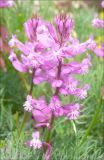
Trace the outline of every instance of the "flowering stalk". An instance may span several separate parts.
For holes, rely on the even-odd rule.
[[[19,138],[20,138],[22,130],[23,129],[27,119],[28,114],[29,113],[25,111],[23,117],[20,127],[18,130],[18,134]],[[33,78],[35,74],[35,70],[34,68],[32,75],[30,88],[29,95],[32,95],[33,87]]]
[[[30,88],[29,95],[32,95],[33,87],[33,79],[35,75],[35,68],[34,68],[32,73],[31,84]]]
[[[29,41],[24,44],[22,43],[13,35],[9,43],[11,50],[9,58],[11,62],[15,69],[21,72],[29,73],[35,68],[34,72],[32,76],[32,81],[29,95],[27,95],[27,98],[24,104],[24,109],[32,114],[32,117],[35,122],[34,128],[35,130],[32,135],[32,140],[27,141],[27,145],[35,149],[39,149],[44,148],[44,160],[51,160],[52,151],[51,136],[51,132],[54,126],[54,121],[59,117],[64,117],[70,120],[74,120],[78,118],[80,114],[80,104],[74,102],[67,104],[62,105],[60,99],[60,94],[64,96],[72,95],[77,97],[82,100],[87,97],[87,92],[89,89],[89,85],[85,84],[82,88],[79,87],[80,83],[75,77],[76,73],[82,75],[87,74],[91,65],[91,59],[90,55],[83,59],[81,63],[73,61],[73,57],[78,56],[76,55],[82,54],[87,50],[92,50],[96,47],[96,43],[91,36],[86,42],[81,43],[76,39],[71,36],[71,31],[74,25],[74,23],[71,18],[65,15],[55,16],[55,26],[48,22],[46,22],[37,17],[29,19],[24,25],[25,31]],[[36,86],[44,82],[49,83],[54,90],[54,94],[50,97],[50,101],[51,102],[47,103],[44,96],[39,97],[39,99],[34,99],[31,95],[33,87],[33,82]],[[40,129],[44,129],[42,128],[46,129],[47,133],[45,140],[41,141],[41,137],[39,134]],[[22,53],[19,59],[15,53],[14,47],[18,48]],[[20,127],[19,134],[20,135],[23,127],[26,120],[26,115],[25,115],[22,122]],[[71,60],[67,63],[64,62],[64,59],[69,59]]]
[[[50,125],[50,129],[49,127],[46,139],[46,142],[49,143],[50,143],[51,133],[52,128],[53,130],[54,124],[54,111],[52,111],[52,115]],[[61,67],[61,61],[59,61],[58,69],[57,74],[57,79],[60,79]],[[58,96],[59,91],[59,87],[57,87],[54,95],[57,96]],[[48,152],[46,150],[45,148],[45,152]]]
[[[58,71],[57,75],[57,79],[60,79],[61,69],[61,63],[62,63],[59,59]],[[58,95],[59,91],[59,87],[57,87],[55,93],[56,97]]]

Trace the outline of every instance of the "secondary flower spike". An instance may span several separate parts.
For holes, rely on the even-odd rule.
[[[100,28],[103,29],[104,29],[104,20],[101,19],[97,17],[98,18],[94,18],[92,22],[93,27],[95,28],[99,28],[100,30]],[[93,50],[95,54],[99,57],[104,58],[104,45],[101,41],[100,46],[101,47],[97,47],[97,45]],[[102,8],[104,8],[104,1],[102,1],[101,4]],[[103,36],[102,38],[104,38]]]
[[[4,8],[11,7],[14,5],[15,5],[15,4],[14,0],[0,0],[0,8]]]

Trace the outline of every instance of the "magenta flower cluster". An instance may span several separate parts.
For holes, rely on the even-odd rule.
[[[0,8],[6,8],[9,7],[7,8],[14,6],[12,5],[16,5],[15,4],[14,0],[0,0]]]
[[[101,19],[97,17],[98,18],[94,18],[92,22],[92,26],[95,28],[101,29],[100,28],[104,29],[104,20]],[[94,53],[98,56],[104,58],[104,43],[102,42],[101,41],[100,48],[96,47],[95,46]],[[101,2],[101,5],[104,10],[104,0]],[[104,38],[103,36],[102,39]]]
[[[28,142],[29,146],[35,148],[33,149],[38,149],[46,145],[49,153],[51,149],[50,141],[46,142],[40,140],[39,133],[38,129],[42,128],[46,128],[50,130],[52,129],[52,122],[59,117],[64,117],[70,120],[74,120],[78,118],[80,114],[80,104],[75,102],[68,104],[62,105],[60,95],[67,96],[72,95],[77,97],[82,100],[87,97],[87,92],[89,89],[89,84],[81,85],[80,81],[76,79],[76,75],[82,75],[87,74],[91,66],[91,56],[87,54],[87,57],[83,59],[81,63],[74,60],[74,56],[85,53],[85,51],[89,50],[94,51],[96,47],[96,43],[90,35],[89,39],[85,42],[81,43],[78,39],[76,39],[71,36],[71,32],[74,26],[73,20],[69,17],[65,15],[55,16],[54,25],[39,18],[32,18],[28,20],[28,21],[24,23],[24,27],[28,40],[25,44],[19,41],[15,35],[13,35],[11,41],[10,39],[9,45],[11,48],[11,52],[9,58],[11,62],[15,69],[21,72],[26,72],[32,74],[33,80],[33,84],[38,85],[44,82],[48,82],[54,91],[49,103],[48,103],[43,95],[38,99],[33,98],[32,95],[28,95],[26,100],[23,106],[24,106],[25,111],[30,112],[32,116],[35,121],[35,129],[38,130],[31,135],[33,139]],[[15,46],[21,53],[19,59],[15,53]]]

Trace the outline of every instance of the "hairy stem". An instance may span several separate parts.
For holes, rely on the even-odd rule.
[[[20,138],[22,130],[23,129],[26,122],[28,116],[28,112],[25,111],[23,117],[20,127],[18,130],[18,137]],[[35,69],[33,69],[33,71],[31,79],[31,84],[29,92],[29,95],[32,95],[33,87],[33,78],[35,74]]]

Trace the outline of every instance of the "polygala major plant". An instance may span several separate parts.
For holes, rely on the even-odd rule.
[[[13,35],[11,41],[10,39],[9,46],[11,47],[11,51],[9,59],[16,70],[30,74],[32,78],[31,86],[29,94],[26,99],[25,103],[23,104],[25,112],[30,112],[35,122],[35,128],[32,135],[32,140],[27,140],[27,145],[36,149],[43,149],[44,153],[43,156],[45,160],[50,160],[52,155],[52,132],[54,127],[54,123],[56,119],[60,117],[64,117],[68,120],[74,120],[78,118],[80,114],[81,105],[77,102],[72,102],[69,104],[62,104],[61,97],[73,95],[73,96],[77,96],[79,100],[84,100],[87,96],[87,92],[89,89],[89,84],[81,85],[80,81],[76,79],[76,75],[82,75],[87,74],[91,65],[91,56],[87,54],[87,57],[83,59],[81,63],[73,60],[75,56],[85,53],[85,51],[89,50],[94,51],[96,44],[91,35],[86,42],[80,43],[79,39],[76,39],[71,36],[71,32],[74,26],[74,22],[69,16],[65,15],[61,15],[59,16],[55,16],[54,21],[54,25],[41,19],[42,18],[35,17],[30,19],[24,23],[24,27],[26,34],[29,40],[24,44],[19,41],[15,35]],[[53,94],[48,103],[43,95],[38,99],[36,99],[32,96],[33,84],[38,85],[44,82],[49,83],[53,90]],[[15,53],[15,47],[22,52],[19,59]],[[43,127],[47,133],[43,139],[41,130]]]

